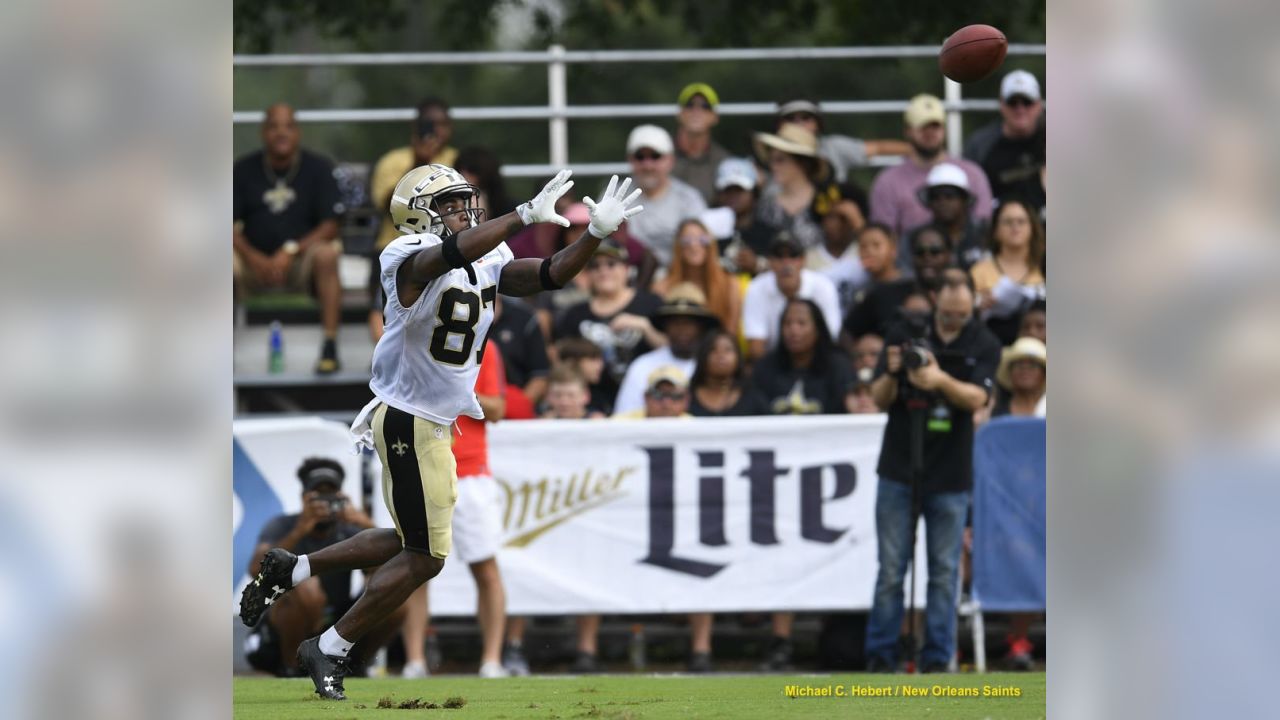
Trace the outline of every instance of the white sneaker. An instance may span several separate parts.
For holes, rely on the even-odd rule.
[[[511,673],[498,662],[486,662],[479,668],[479,676],[483,678],[503,678],[510,677]]]
[[[420,662],[411,662],[405,664],[401,673],[401,678],[414,679],[426,678],[429,674],[425,665]]]

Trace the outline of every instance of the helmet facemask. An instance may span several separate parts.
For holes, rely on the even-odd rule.
[[[449,228],[444,221],[446,217],[462,214],[467,218],[467,228],[475,227],[485,220],[485,210],[478,205],[479,192],[476,187],[468,184],[460,187],[456,186],[439,195],[421,195],[413,198],[408,205],[412,209],[419,210],[431,217],[430,232],[444,238],[457,232]],[[459,198],[463,199],[463,207],[445,211],[440,209],[446,200]]]

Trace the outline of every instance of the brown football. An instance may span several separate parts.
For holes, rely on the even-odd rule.
[[[1000,67],[1007,53],[1008,43],[1003,33],[996,28],[988,25],[976,24],[962,27],[947,38],[939,55],[939,68],[945,76],[957,82],[964,83],[976,82],[988,76]]]

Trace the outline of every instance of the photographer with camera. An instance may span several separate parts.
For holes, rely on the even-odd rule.
[[[302,513],[275,516],[264,525],[248,569],[250,578],[257,576],[263,556],[275,546],[300,555],[315,552],[375,526],[374,522],[341,491],[346,471],[339,462],[325,458],[307,458],[299,468],[297,475],[302,484]],[[244,643],[247,659],[254,668],[280,676],[296,676],[296,649],[301,641],[319,632],[354,603],[350,572],[335,572],[309,578],[275,601]],[[399,627],[404,613],[402,609],[369,637],[366,658],[393,636]],[[367,568],[364,573],[371,574],[374,568]]]
[[[917,518],[923,514],[926,528],[928,574],[926,636],[919,663],[922,672],[946,672],[955,653],[956,601],[960,552],[972,486],[973,412],[987,404],[1002,351],[999,342],[974,315],[975,295],[971,278],[960,267],[951,266],[942,271],[934,296],[934,314],[924,317],[909,315],[889,328],[871,391],[877,407],[889,412],[877,470],[879,477],[876,516],[879,567],[872,610],[868,619],[865,648],[868,672],[893,672],[897,669],[903,611],[904,577],[915,550]]]

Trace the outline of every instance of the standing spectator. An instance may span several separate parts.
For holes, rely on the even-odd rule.
[[[826,276],[836,286],[842,316],[851,308],[856,294],[870,282],[870,277],[863,267],[858,255],[855,238],[865,224],[861,211],[851,199],[840,200],[822,220],[823,242],[808,249],[806,256],[806,267]]]
[[[818,305],[811,300],[800,298],[787,299],[778,326],[782,341],[757,363],[752,374],[752,384],[764,394],[771,414],[836,414],[848,412],[849,393],[853,389],[854,377],[849,359],[836,346]]]
[[[754,140],[755,152],[762,163],[769,168],[772,178],[763,190],[757,208],[757,217],[764,223],[777,230],[787,230],[807,249],[823,242],[821,218],[830,208],[830,199],[823,194],[824,187],[819,188],[818,179],[826,174],[825,161],[818,157],[816,136],[799,125],[785,123],[777,134],[756,133]],[[819,213],[817,206],[822,202],[824,212]]]
[[[900,237],[900,264],[903,268],[908,254],[906,230],[929,222],[929,210],[919,201],[919,192],[925,185],[929,171],[940,162],[952,162],[965,172],[974,201],[970,211],[974,221],[985,222],[991,214],[992,196],[988,181],[981,167],[966,159],[950,159],[945,149],[945,111],[941,100],[931,95],[921,94],[912,99],[904,115],[905,135],[912,148],[904,163],[881,171],[872,185],[870,203],[872,221],[884,223]]]
[[[722,162],[717,172],[715,206],[732,209],[734,216],[732,231],[719,238],[723,256],[729,259],[738,272],[753,276],[766,268],[765,256],[774,231],[757,217],[756,209],[758,202],[758,176],[755,164],[748,159],[733,157]]]
[[[691,283],[682,283],[672,288],[664,298],[664,304],[654,313],[653,324],[668,337],[668,344],[637,357],[631,363],[621,384],[614,406],[614,414],[628,414],[643,409],[646,380],[652,371],[663,366],[676,367],[687,376],[694,372],[696,352],[705,334],[721,325],[716,316],[706,307],[704,293]]]
[[[855,339],[866,333],[885,334],[891,321],[897,316],[899,309],[912,294],[922,294],[939,281],[942,270],[954,264],[954,256],[943,232],[934,226],[929,225],[921,228],[913,235],[911,250],[913,279],[901,279],[877,284],[857,303],[844,320],[843,331],[848,338]]]
[[[923,672],[946,672],[955,654],[956,595],[964,525],[969,508],[972,483],[973,413],[987,403],[1000,353],[999,342],[973,317],[974,293],[968,276],[959,267],[946,270],[937,297],[937,309],[926,325],[930,348],[926,364],[916,369],[905,368],[903,346],[911,337],[906,329],[894,327],[888,335],[871,390],[878,407],[889,412],[877,471],[880,477],[876,506],[879,567],[872,608],[868,620],[865,648],[868,672],[894,672],[903,617],[903,580],[914,548],[918,514],[922,513],[926,524],[926,553],[928,564],[926,642],[919,660]],[[918,478],[913,478],[911,444],[913,420],[923,434],[923,468]],[[909,402],[919,398],[928,409],[909,411]]]
[[[818,104],[808,99],[794,99],[778,104],[775,132],[788,123],[800,125],[819,138],[818,154],[829,163],[835,183],[845,183],[850,169],[867,166],[870,157],[886,155],[906,155],[910,150],[910,146],[902,140],[862,140],[843,135],[825,134],[825,123]]]
[[[336,342],[339,330],[342,292],[337,268],[343,245],[337,237],[342,209],[331,162],[300,147],[300,133],[292,107],[282,103],[268,107],[262,128],[263,149],[246,155],[235,163],[233,170],[233,268],[238,295],[274,288],[287,288],[293,291],[314,293],[319,300],[324,339],[315,372],[329,375],[340,370]]]
[[[962,267],[967,269],[980,260],[985,252],[985,225],[972,220],[969,209],[973,201],[969,188],[967,175],[956,165],[950,162],[937,164],[929,173],[925,188],[920,192],[920,199],[929,209],[931,214],[930,223],[908,232],[910,242],[923,227],[933,226],[943,232]]]
[[[688,219],[681,223],[677,232],[677,249],[666,277],[654,284],[654,292],[662,294],[682,283],[691,283],[706,297],[706,308],[719,319],[721,325],[733,333],[737,332],[741,314],[741,295],[735,278],[725,271],[720,261],[717,244],[705,224],[696,219]]]
[[[838,333],[840,325],[839,303],[835,287],[827,278],[803,267],[804,259],[802,246],[788,233],[784,231],[776,236],[770,247],[770,271],[761,274],[751,281],[744,298],[742,326],[748,349],[748,356],[754,362],[777,344],[779,323],[784,307],[793,298],[813,299],[821,310],[829,336]]]
[[[341,490],[345,472],[341,464],[328,458],[309,458],[298,468],[297,475],[302,484],[302,513],[276,516],[266,523],[260,533],[248,570],[250,577],[257,577],[264,554],[274,547],[281,547],[299,554],[310,553],[337,543],[375,525]],[[296,649],[301,642],[325,624],[326,617],[338,616],[352,605],[350,572],[335,572],[308,578],[274,603],[251,632],[246,644],[247,658],[255,669],[281,676],[296,676]],[[404,616],[403,607],[358,643],[357,657],[367,660],[394,635]],[[370,576],[377,567],[363,569]]]
[[[975,131],[965,146],[964,156],[981,166],[989,179],[994,196],[1000,200],[1019,196],[1042,213],[1046,202],[1046,193],[1042,176],[1046,162],[1046,129],[1040,86],[1034,75],[1024,70],[1014,70],[1003,78],[1000,90],[1000,119]]]
[[[474,392],[484,414],[483,421],[461,415],[457,421],[452,450],[457,466],[457,497],[453,517],[453,546],[458,560],[468,565],[477,586],[477,618],[482,634],[480,677],[491,678],[505,677],[509,674],[500,661],[506,620],[505,592],[495,555],[503,543],[502,519],[503,492],[489,469],[486,425],[504,418],[506,408],[504,371],[500,352],[491,341],[486,341]]]
[[[696,417],[759,415],[768,414],[768,409],[763,397],[758,390],[747,382],[746,363],[741,348],[733,334],[722,328],[710,331],[704,339],[697,353],[695,368],[690,382],[689,413]]]
[[[478,188],[478,203],[486,212],[486,218],[499,217],[513,211],[516,205],[507,194],[501,172],[501,164],[497,156],[486,147],[474,146],[462,150],[457,156],[453,166],[470,183]]]
[[[454,166],[459,152],[449,145],[452,135],[452,124],[448,106],[441,98],[429,97],[418,103],[417,116],[412,124],[409,145],[388,151],[375,164],[371,179],[371,200],[384,214],[376,243],[377,253],[398,236],[398,231],[390,220],[389,212],[391,196],[397,183],[413,168],[433,163]]]
[[[641,200],[646,211],[628,221],[628,231],[655,255],[663,268],[669,266],[672,258],[672,243],[679,222],[689,217],[695,217],[708,206],[699,191],[683,181],[670,176],[674,165],[674,145],[667,131],[655,125],[641,125],[634,128],[629,135],[626,148],[634,179],[643,192]]]
[[[535,415],[535,408],[545,395],[550,364],[545,340],[534,313],[521,298],[499,295],[495,297],[494,319],[489,331],[489,337],[495,341],[501,352],[507,387],[505,418],[510,419],[532,419]]]
[[[1045,255],[1044,229],[1034,211],[1022,200],[1011,199],[1001,203],[997,210],[991,230],[990,256],[975,264],[971,270],[983,319],[1004,345],[1011,344],[1016,337],[1022,311],[1045,293],[1045,279],[1040,269]]]
[[[554,334],[555,338],[583,337],[600,347],[605,357],[605,370],[599,384],[592,387],[593,398],[611,405],[605,410],[610,411],[620,383],[633,359],[655,348],[666,344],[666,339],[653,325],[651,320],[661,303],[657,296],[647,291],[628,287],[626,257],[625,252],[611,240],[607,239],[598,246],[586,267],[589,285],[589,300],[566,309],[555,321]]]
[[[701,82],[689,84],[681,90],[678,99],[679,110],[675,140],[675,151],[676,159],[672,175],[698,190],[706,202],[710,203],[715,193],[714,182],[718,165],[731,154],[712,138],[711,131],[720,119],[716,111],[719,101],[718,95],[712,87]]]

